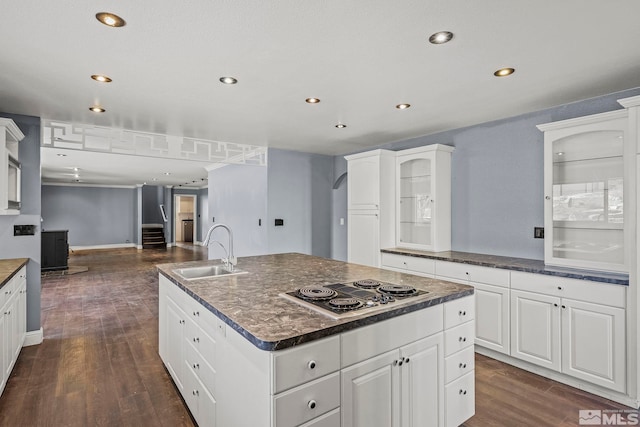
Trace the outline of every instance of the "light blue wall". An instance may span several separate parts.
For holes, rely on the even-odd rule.
[[[334,184],[339,184],[337,188],[332,188],[332,212],[331,223],[332,239],[331,258],[343,261],[347,261],[347,177],[338,182],[341,176],[347,172],[347,162],[343,156],[334,156]],[[340,224],[340,219],[344,219],[344,224]]]
[[[208,172],[208,221],[225,224],[229,225],[234,233],[234,250],[236,257],[265,254],[268,248],[266,223],[267,217],[267,168],[260,166],[236,165],[228,165]],[[209,257],[214,258],[221,258],[224,254],[221,248],[215,244],[209,246]],[[224,230],[216,230],[212,237],[223,242],[226,248],[227,237]],[[262,219],[262,226],[258,225],[258,219]]]
[[[30,258],[27,267],[27,331],[38,331],[41,326],[41,286],[40,267],[41,253],[40,220],[41,205],[40,186],[40,119],[35,117],[7,114],[0,113],[0,117],[13,119],[25,136],[19,144],[19,159],[21,163],[21,199],[22,205],[20,215],[0,216],[0,259],[19,258]],[[13,236],[13,225],[37,225],[37,233],[33,236]]]
[[[133,243],[137,241],[137,188],[84,187],[49,185],[42,185],[42,227],[46,230],[53,230],[64,229],[69,230],[69,245],[74,246],[90,246]]]
[[[533,227],[544,225],[543,201],[543,134],[536,128],[537,124],[562,120],[619,109],[618,99],[640,95],[640,87],[613,94],[501,120],[383,145],[375,148],[398,150],[439,143],[455,146],[452,159],[452,250],[537,259],[544,259],[543,239],[533,239]],[[334,201],[333,219],[334,229],[334,255],[346,250],[346,229],[335,230],[335,224],[339,217],[346,215],[346,193],[340,202]],[[344,242],[341,248],[338,242]]]
[[[270,149],[268,155],[268,253],[298,252],[325,257],[331,257],[331,221],[333,173],[333,158],[329,156],[274,149]],[[284,219],[284,226],[274,226],[275,218]]]

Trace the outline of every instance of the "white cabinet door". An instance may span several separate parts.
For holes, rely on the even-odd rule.
[[[509,289],[501,287],[482,284],[474,284],[475,290],[475,301],[476,307],[475,316],[475,324],[476,328],[475,335],[475,344],[506,354],[510,354],[510,327],[509,308],[510,304],[509,297]]]
[[[26,303],[26,280],[23,279],[23,281],[20,287],[19,296],[20,301],[18,307],[18,323],[19,321],[18,330],[20,335],[18,341],[20,349],[23,346],[26,335],[27,304]]]
[[[348,163],[348,190],[349,200],[348,209],[378,209],[380,204],[380,156],[373,155],[369,157],[351,160]]]
[[[571,376],[621,392],[626,392],[625,375],[625,313],[623,309],[571,300],[562,299],[562,371]]]
[[[7,373],[9,361],[7,354],[8,343],[7,342],[8,335],[6,317],[7,319],[7,315],[5,315],[6,307],[4,307],[0,312],[0,370],[0,394],[4,389],[8,377]]]
[[[376,267],[380,267],[379,224],[379,217],[377,211],[349,211],[348,218],[348,262]]]
[[[400,367],[393,363],[399,359],[399,352],[395,350],[367,360],[342,370],[342,400],[341,404],[342,422],[342,427],[399,427],[400,417]]]
[[[442,334],[437,334],[401,348],[401,360],[403,364],[401,368],[401,387],[402,391],[401,398],[402,405],[401,422],[402,427],[426,427],[443,425],[444,419],[444,397],[441,392],[444,388],[444,347]]]
[[[11,346],[10,344],[11,356],[11,362],[10,369],[12,369],[16,362],[23,344],[20,340],[23,335],[20,330],[22,325],[20,308],[21,306],[21,300],[19,290],[17,289],[10,306],[11,328],[10,334]]]
[[[511,355],[518,358],[560,372],[560,353],[561,349],[560,342],[560,298],[521,291],[511,290]]]
[[[184,348],[184,333],[186,318],[185,314],[171,298],[166,296],[166,318],[165,329],[166,357],[164,361],[167,368],[171,374],[178,389],[182,392],[184,388],[183,381],[184,380],[183,371],[185,365]]]

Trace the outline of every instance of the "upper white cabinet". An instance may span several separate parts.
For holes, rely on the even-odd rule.
[[[451,249],[451,154],[453,147],[436,144],[398,152],[396,162],[397,185],[396,190],[396,246],[401,247],[434,251],[446,251]]]
[[[0,214],[5,215],[18,215],[20,210],[21,190],[21,175],[18,151],[18,143],[24,138],[24,134],[20,130],[16,124],[10,119],[0,117],[0,183]]]
[[[629,247],[625,240],[625,224],[627,220],[624,204],[628,191],[625,175],[627,167],[624,154],[627,129],[627,110],[622,110],[541,125],[537,127],[544,132],[545,243],[545,264],[608,271],[629,271],[625,261],[625,252]]]

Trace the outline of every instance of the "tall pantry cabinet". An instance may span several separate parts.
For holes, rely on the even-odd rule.
[[[376,267],[380,267],[380,248],[394,246],[395,209],[394,200],[395,178],[395,152],[386,150],[375,150],[356,154],[344,157],[348,162],[347,172],[348,182],[348,262]]]

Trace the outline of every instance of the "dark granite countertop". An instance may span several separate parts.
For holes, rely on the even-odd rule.
[[[17,258],[15,259],[6,259],[0,260],[0,288],[2,288],[28,261],[28,258]]]
[[[570,278],[600,282],[612,284],[629,285],[629,278],[628,274],[613,273],[567,268],[547,266],[543,261],[530,259],[461,252],[453,251],[433,252],[423,251],[401,248],[390,248],[384,249],[380,252],[409,256],[426,258],[489,267]]]
[[[157,265],[159,272],[181,288],[260,349],[272,351],[286,348],[377,322],[386,319],[473,294],[473,287],[444,281],[301,254],[290,253],[239,258],[237,268],[249,272],[245,274],[208,279],[186,281],[173,273],[172,269],[220,263],[217,261],[199,261]],[[336,320],[280,297],[280,293],[292,291],[304,285],[323,285],[349,282],[360,279],[372,279],[399,284],[409,284],[419,289],[429,291],[427,295],[389,304],[387,309],[370,313],[363,309],[362,315]]]

